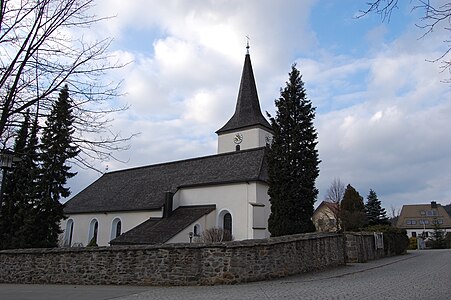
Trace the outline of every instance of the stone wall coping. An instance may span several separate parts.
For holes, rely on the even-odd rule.
[[[375,233],[379,233],[381,232],[344,232],[344,234],[349,235],[364,236],[373,236],[374,234]]]
[[[19,255],[26,254],[40,254],[82,252],[103,252],[126,251],[153,250],[165,250],[188,249],[211,248],[239,248],[259,246],[266,246],[289,243],[300,240],[322,239],[332,237],[341,236],[344,234],[330,233],[303,233],[305,234],[300,234],[285,236],[265,238],[266,239],[259,239],[225,242],[203,243],[181,243],[167,244],[145,245],[126,245],[116,246],[94,247],[74,247],[52,248],[11,249],[7,250],[1,250],[0,254],[15,254]]]

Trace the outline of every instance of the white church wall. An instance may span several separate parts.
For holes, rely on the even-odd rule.
[[[262,147],[266,145],[266,136],[272,136],[269,132],[263,129],[259,128],[252,128],[245,130],[222,134],[218,136],[218,153],[224,153],[236,151],[236,143],[234,142],[235,136],[237,133],[241,134],[243,138],[240,144],[240,150],[252,149],[253,148]]]
[[[268,237],[269,233],[267,230],[267,219],[269,215],[269,204],[267,192],[267,185],[255,182],[242,183],[219,185],[204,187],[200,187],[184,188],[179,190],[174,197],[174,201],[178,203],[178,206],[216,204],[216,218],[211,221],[207,221],[205,228],[218,227],[222,227],[223,215],[228,212],[232,215],[232,233],[236,241],[237,240]],[[252,204],[256,203],[263,205],[258,209],[257,216],[254,216],[254,210]],[[260,228],[256,230],[253,229],[254,217]]]
[[[268,185],[260,182],[255,182],[256,195],[256,199],[258,199],[258,206],[253,206],[254,211],[253,218],[254,238],[265,238],[270,236],[268,229],[268,219],[271,212],[268,191]]]
[[[64,232],[62,234],[62,238],[66,235],[65,231],[68,220],[73,220],[73,232],[71,245],[79,245],[86,246],[89,242],[90,223],[95,218],[98,222],[98,227],[97,242],[98,246],[108,246],[111,239],[111,233],[113,222],[118,217],[121,221],[121,231],[124,233],[142,223],[152,217],[162,217],[162,210],[156,210],[154,211],[124,212],[99,213],[93,214],[78,214],[68,215],[67,219],[61,222],[61,227]]]
[[[232,235],[238,240],[250,238],[247,233],[248,223],[248,207],[247,203],[249,202],[247,189],[249,188],[249,184],[245,183],[238,183],[236,184],[216,185],[212,186],[202,187],[184,188],[178,191],[179,196],[180,206],[191,205],[197,205],[216,204],[216,219],[213,224],[208,224],[209,228],[217,226],[222,226],[218,219],[221,213],[227,211],[232,215]]]

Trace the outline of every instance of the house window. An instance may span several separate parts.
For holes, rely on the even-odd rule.
[[[416,225],[416,220],[406,220],[406,224],[409,225]]]
[[[72,245],[73,229],[73,223],[74,223],[72,219],[69,219],[67,222],[66,226],[65,235],[64,246],[70,247]]]
[[[111,234],[111,240],[121,235],[122,231],[122,224],[120,219],[119,218],[115,218],[112,223]]]
[[[193,230],[193,234],[195,237],[199,237],[200,235],[200,226],[201,225],[197,224],[195,225],[194,226]]]
[[[430,210],[426,211],[426,215],[429,216],[438,216],[438,211],[434,209],[435,210]]]
[[[416,232],[412,232],[412,237],[416,237],[417,236]]]
[[[421,210],[420,213],[421,215],[425,215],[427,213],[423,210]]]
[[[89,244],[93,244],[93,243],[97,244],[98,228],[99,227],[98,222],[96,219],[93,219],[90,224],[89,232],[88,237],[88,242]]]
[[[232,217],[230,213],[226,213],[223,218],[223,229],[231,234],[232,234]]]

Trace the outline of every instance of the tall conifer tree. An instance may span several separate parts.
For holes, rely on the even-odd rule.
[[[367,216],[369,225],[376,225],[389,224],[385,209],[381,206],[381,202],[378,198],[376,192],[371,189],[370,189],[369,193],[367,197],[367,202],[365,205],[365,209]]]
[[[345,190],[341,204],[340,209],[340,215],[342,226],[345,231],[356,231],[366,225],[367,221],[363,199],[357,191],[349,184],[348,184]]]
[[[268,225],[272,236],[278,236],[316,231],[311,219],[318,191],[315,185],[315,181],[319,174],[319,161],[317,148],[317,134],[313,124],[315,116],[315,108],[307,97],[302,78],[299,71],[294,63],[291,69],[286,87],[281,92],[281,96],[274,102],[277,108],[276,117],[269,116],[274,135],[271,145],[268,149],[267,159],[268,163],[269,185],[268,193],[270,197],[271,209]]]
[[[14,156],[19,159],[13,162],[13,167],[9,170],[6,179],[6,185],[4,193],[5,201],[0,221],[0,248],[24,248],[33,247],[33,234],[35,226],[35,216],[34,205],[36,198],[36,182],[38,166],[37,157],[37,126],[35,123],[29,132],[30,117],[28,111],[17,134],[14,147]]]
[[[53,247],[57,245],[58,241],[58,235],[61,231],[59,224],[64,217],[63,206],[60,202],[61,197],[67,197],[71,194],[69,188],[65,187],[68,178],[74,177],[76,173],[70,172],[71,168],[67,161],[77,156],[79,152],[78,148],[74,145],[72,135],[74,131],[73,127],[74,117],[72,114],[72,108],[69,96],[68,86],[66,85],[59,94],[59,98],[54,104],[46,122],[41,141],[41,151],[42,173],[39,180],[39,187],[40,199],[36,206],[37,210],[37,217],[40,221],[36,234],[39,239],[39,247]]]

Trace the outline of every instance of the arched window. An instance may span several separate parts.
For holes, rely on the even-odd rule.
[[[116,228],[116,237],[118,237],[121,233],[121,221],[119,221],[118,223],[117,221]]]
[[[69,247],[72,245],[73,229],[73,225],[74,223],[72,219],[69,219],[66,224],[65,237],[64,242],[64,246]]]
[[[201,225],[197,224],[195,225],[194,226],[193,230],[193,234],[195,237],[199,237],[201,232],[200,226]]]
[[[231,214],[227,212],[227,213],[224,214],[223,219],[223,229],[231,234],[232,234],[232,218]]]
[[[95,219],[93,219],[90,224],[88,239],[88,244],[93,244],[93,243],[97,244],[98,228],[99,228],[98,221]]]
[[[122,224],[120,219],[119,218],[115,218],[112,223],[111,232],[111,240],[121,235],[122,231]]]
[[[236,151],[240,151],[240,145],[236,145]]]

